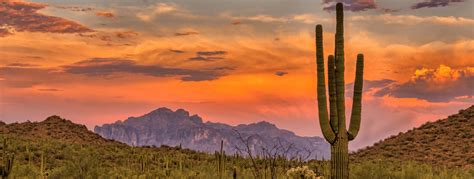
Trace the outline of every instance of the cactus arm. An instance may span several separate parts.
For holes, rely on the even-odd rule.
[[[336,89],[335,76],[335,60],[333,55],[329,55],[328,58],[328,88],[329,92],[330,112],[330,121],[331,127],[334,133],[337,133],[338,127],[337,121],[338,123],[337,115],[336,92],[335,87]]]
[[[350,125],[348,133],[348,138],[349,140],[353,140],[357,135],[360,128],[361,114],[361,106],[363,83],[364,58],[363,54],[358,54],[357,58],[356,67],[356,75],[354,85],[353,103],[351,116]]]
[[[332,144],[335,140],[335,134],[331,128],[328,117],[327,105],[326,90],[325,83],[324,66],[323,43],[322,26],[317,24],[316,29],[316,46],[317,68],[317,93],[319,120],[322,132],[324,137],[328,142]]]
[[[337,106],[338,128],[338,133],[346,133],[345,114],[345,92],[344,71],[345,70],[344,63],[344,38],[343,33],[344,35],[343,22],[343,7],[341,3],[337,3],[336,8],[337,23],[336,30],[336,86]]]

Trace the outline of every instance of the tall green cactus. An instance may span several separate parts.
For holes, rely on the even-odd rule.
[[[346,129],[345,104],[344,59],[344,44],[343,9],[342,3],[338,3],[336,6],[337,23],[335,41],[335,55],[328,56],[328,79],[329,101],[330,111],[328,116],[324,67],[323,41],[322,28],[321,24],[316,26],[316,45],[317,67],[317,85],[319,120],[322,132],[325,138],[331,145],[331,177],[337,179],[345,179],[349,178],[348,164],[349,166],[348,143],[356,137],[360,127],[361,113],[361,105],[363,81],[364,55],[360,54],[357,56],[355,81],[354,86],[353,105],[349,130]]]

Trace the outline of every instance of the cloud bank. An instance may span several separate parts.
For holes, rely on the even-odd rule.
[[[336,5],[339,1],[340,2],[344,4],[344,10],[353,11],[353,12],[370,10],[371,9],[375,9],[378,7],[377,6],[374,0],[323,0],[323,4],[325,5],[324,10],[334,11],[336,9]]]
[[[44,15],[36,12],[46,7],[46,5],[37,3],[26,2],[9,0],[2,0],[0,3],[0,26],[6,26],[11,28],[16,31],[41,32],[64,33],[74,33],[89,32],[94,31],[87,27],[72,21],[67,20],[62,18]]]
[[[410,81],[404,83],[391,85],[383,88],[374,95],[377,96],[391,96],[399,98],[416,98],[426,100],[430,102],[448,102],[460,98],[469,98],[474,96],[474,67],[469,67],[457,69],[453,69],[444,65],[440,65],[438,68],[434,69],[423,68],[416,70]]]
[[[411,8],[413,9],[428,8],[432,8],[441,6],[442,7],[450,5],[453,3],[462,2],[466,1],[464,0],[427,0],[429,1],[420,2],[413,5],[412,6]]]

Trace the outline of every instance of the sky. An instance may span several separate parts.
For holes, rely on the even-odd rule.
[[[303,136],[322,136],[317,116],[314,29],[316,24],[323,24],[325,56],[333,53],[335,24],[334,0],[178,0],[174,1],[132,0],[0,0],[0,120],[7,122],[40,121],[51,115],[58,115],[93,129],[94,126],[142,115],[160,107],[167,107],[174,110],[182,108],[199,115],[206,121],[221,122],[233,125],[263,121],[268,121]],[[354,150],[370,145],[391,135],[395,135],[427,122],[444,118],[474,104],[474,1],[467,0],[341,0],[345,5],[346,99],[347,113],[350,114],[352,83],[354,79],[356,54],[365,54],[364,86],[361,129],[357,138],[349,146]]]

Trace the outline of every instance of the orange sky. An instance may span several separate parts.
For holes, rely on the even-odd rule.
[[[57,114],[89,127],[141,115],[160,107],[183,108],[201,116],[206,120],[234,124],[255,122],[265,120],[304,136],[321,135],[317,120],[315,83],[314,24],[323,24],[326,55],[332,54],[335,14],[331,11],[332,1],[284,1],[277,3],[267,0],[261,2],[245,1],[232,1],[228,3],[212,0],[204,0],[199,3],[189,0],[165,2],[147,0],[126,2],[89,0],[66,2],[52,0],[32,1],[0,0],[0,120],[10,122],[31,120],[36,121]],[[405,0],[395,2],[387,0],[373,1],[346,0],[346,80],[349,92],[354,76],[355,55],[360,52],[365,54],[366,62],[361,135],[350,146],[355,149],[429,121],[439,119],[474,104],[474,28],[473,1],[453,2],[447,0],[445,6],[429,1],[416,2]]]

